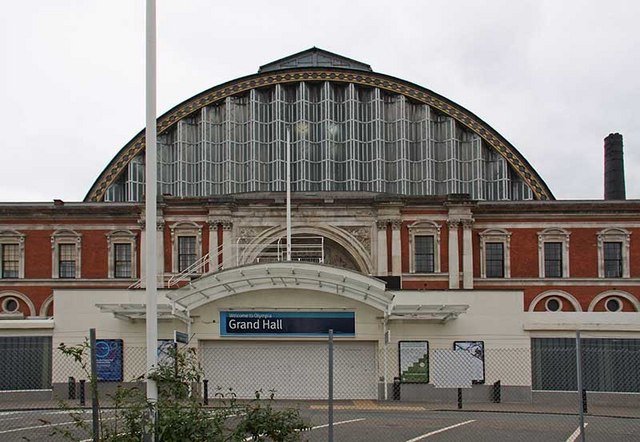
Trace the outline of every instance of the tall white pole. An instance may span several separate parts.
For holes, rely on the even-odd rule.
[[[146,124],[145,195],[145,207],[146,251],[145,257],[146,273],[146,316],[147,376],[157,367],[157,262],[156,256],[157,246],[156,230],[157,220],[157,188],[156,103],[156,0],[147,0],[146,5]],[[158,394],[156,381],[147,377],[146,386],[148,401],[155,404],[158,398]],[[156,416],[152,412],[151,420]]]
[[[286,136],[286,209],[286,218],[287,240],[287,262],[291,262],[291,138],[290,129],[287,125]]]

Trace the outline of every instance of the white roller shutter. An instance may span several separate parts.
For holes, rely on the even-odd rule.
[[[267,397],[270,390],[275,390],[276,399],[326,399],[328,392],[328,347],[326,342],[221,341],[202,341],[200,351],[201,359],[205,374],[205,379],[209,379],[209,396],[213,397],[218,387],[225,393],[231,387],[239,398],[253,398],[256,390],[262,390]],[[378,399],[376,348],[376,342],[336,342],[334,349],[334,399]]]

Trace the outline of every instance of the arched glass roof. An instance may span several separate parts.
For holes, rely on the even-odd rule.
[[[248,192],[276,192],[285,190],[287,135],[290,139],[292,191],[360,191],[407,195],[437,195],[465,193],[478,200],[553,200],[553,195],[537,173],[511,144],[475,115],[458,105],[426,89],[392,77],[372,72],[369,65],[314,48],[262,66],[259,73],[217,86],[182,103],[158,119],[158,192],[181,197],[200,197]],[[98,178],[86,196],[85,201],[142,201],[144,185],[144,132],[140,132],[116,156]]]

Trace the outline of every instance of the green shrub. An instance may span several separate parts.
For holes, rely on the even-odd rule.
[[[158,400],[155,406],[146,399],[146,385],[138,380],[133,387],[119,386],[115,395],[109,397],[114,407],[100,408],[100,429],[99,440],[105,442],[139,442],[147,432],[154,431],[158,442],[225,442],[256,441],[291,442],[302,440],[303,432],[310,427],[301,417],[299,410],[290,408],[274,409],[274,392],[270,392],[269,399],[262,398],[262,391],[257,392],[254,400],[243,402],[237,400],[232,389],[216,392],[216,407],[205,407],[199,393],[199,388],[202,383],[203,373],[193,347],[179,351],[173,350],[159,363],[158,368],[148,377],[156,381],[158,389]],[[79,364],[90,382],[91,393],[99,395],[97,380],[92,378],[88,363],[90,352],[89,342],[73,346],[60,345],[58,349]],[[55,426],[52,434],[59,434],[70,440],[82,440],[92,433],[86,415],[70,410],[74,431]],[[152,422],[150,418],[155,411],[155,428],[151,428]],[[84,433],[80,438],[76,435],[80,432]]]

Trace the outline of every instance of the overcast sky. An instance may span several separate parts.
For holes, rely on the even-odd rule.
[[[258,66],[314,46],[370,64],[375,71],[411,81],[449,98],[479,116],[512,143],[541,175],[558,199],[601,199],[603,194],[603,138],[612,131],[624,134],[627,198],[640,198],[640,1],[618,1],[425,1],[234,1],[158,0],[158,115],[195,94],[223,82],[257,72]],[[145,0],[27,0],[3,2],[0,18],[0,201],[81,201],[108,162],[144,125]]]

